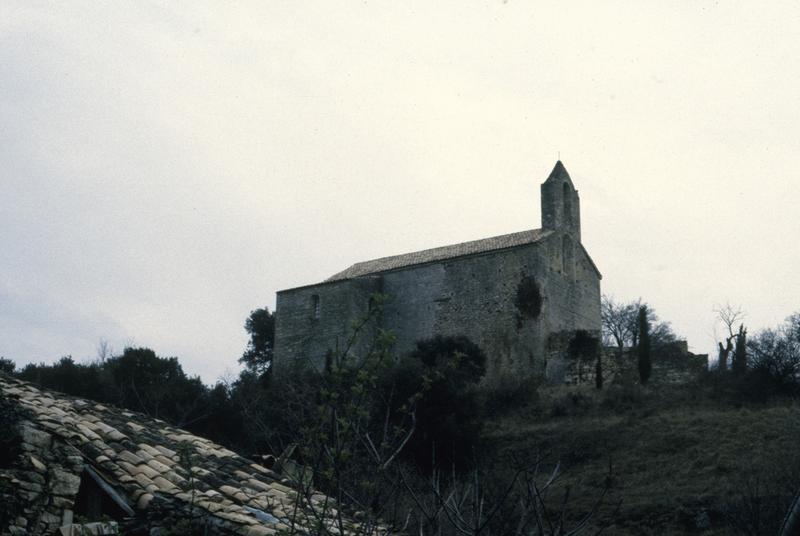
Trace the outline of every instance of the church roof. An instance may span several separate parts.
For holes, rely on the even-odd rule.
[[[310,498],[296,491],[290,480],[213,442],[169,425],[163,421],[118,408],[37,388],[28,383],[0,374],[0,393],[17,402],[32,415],[28,426],[35,430],[23,434],[23,441],[30,437],[51,437],[76,449],[87,465],[139,515],[147,516],[147,511],[199,513],[213,519],[213,534],[252,536],[268,536],[288,528],[299,511],[298,523],[308,519],[309,526],[327,516],[333,500],[315,492]],[[44,452],[33,464],[51,473]],[[190,453],[192,476],[188,471],[182,451]],[[22,448],[30,452],[30,445]]]
[[[445,260],[463,256],[477,254],[535,243],[552,233],[552,231],[540,229],[529,230],[451,245],[445,246],[357,263],[327,279],[326,282],[330,282],[342,280],[399,269],[416,265]]]

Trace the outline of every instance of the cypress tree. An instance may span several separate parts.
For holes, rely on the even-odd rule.
[[[735,350],[732,361],[731,368],[734,375],[739,377],[744,375],[746,371],[747,365],[746,340],[746,334],[747,332],[742,325],[740,325],[739,332],[735,337],[736,343]]]
[[[652,369],[651,356],[651,346],[649,328],[649,323],[647,317],[647,310],[645,305],[639,308],[638,319],[639,339],[637,348],[638,360],[638,366],[640,381],[643,385],[647,383],[650,377]]]

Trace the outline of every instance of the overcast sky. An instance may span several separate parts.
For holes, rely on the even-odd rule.
[[[560,155],[580,192],[584,244],[603,273],[602,291],[624,301],[642,296],[699,352],[714,350],[714,306],[728,301],[745,309],[751,332],[776,324],[799,308],[800,205],[800,2],[524,2],[520,0],[425,2],[57,2],[5,1],[0,4],[0,354],[17,362],[50,361],[68,353],[80,360],[94,357],[99,339],[106,338],[117,351],[130,344],[152,347],[159,355],[178,356],[185,369],[209,382],[234,370],[248,338],[242,326],[252,308],[274,306],[276,290],[317,282],[357,261],[540,227],[539,187]]]

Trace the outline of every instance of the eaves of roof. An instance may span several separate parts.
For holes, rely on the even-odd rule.
[[[336,283],[348,280],[391,272],[448,260],[475,256],[537,243],[552,233],[552,231],[540,229],[534,229],[525,231],[503,235],[445,246],[357,263],[319,283],[296,287],[279,291],[279,293]]]

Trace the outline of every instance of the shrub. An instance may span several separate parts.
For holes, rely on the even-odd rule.
[[[486,357],[482,350],[465,336],[436,337],[419,341],[408,359],[387,372],[387,376],[381,379],[385,392],[389,385],[397,393],[393,411],[395,421],[406,416],[405,407],[414,405],[416,424],[415,432],[403,451],[403,456],[425,472],[431,472],[434,468],[466,470],[472,467],[473,452],[479,439],[482,426],[480,414],[477,385],[485,372]]]
[[[15,370],[16,366],[15,362],[9,359],[0,356],[0,373],[13,374]]]
[[[493,417],[531,408],[537,405],[539,401],[539,395],[538,390],[541,383],[540,379],[535,377],[521,378],[510,375],[503,375],[481,390],[481,405],[485,417]]]
[[[604,391],[600,404],[603,409],[617,412],[633,410],[641,407],[644,401],[644,395],[640,386],[632,384],[614,384]]]
[[[571,390],[556,397],[551,401],[550,410],[551,417],[561,417],[583,415],[589,412],[594,407],[594,400],[591,394],[587,393],[582,390]]]
[[[409,357],[420,361],[429,371],[436,371],[442,375],[442,379],[453,385],[477,384],[486,373],[486,356],[479,346],[463,335],[455,336],[444,336],[438,335],[432,338],[418,341],[415,349]]]

